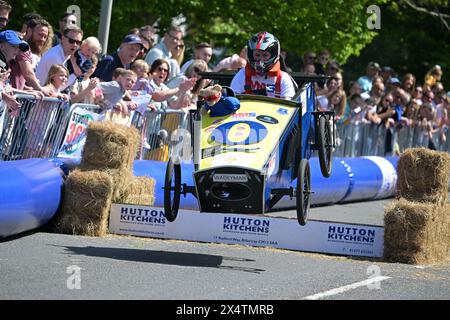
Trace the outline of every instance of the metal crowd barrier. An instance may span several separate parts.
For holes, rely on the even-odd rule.
[[[337,137],[336,149],[334,155],[338,157],[378,156],[386,156],[399,154],[408,148],[415,147],[430,147],[430,139],[436,150],[450,152],[450,130],[440,131],[429,134],[426,128],[418,125],[386,129],[384,125],[368,124],[364,123],[352,124],[346,124],[342,123],[336,123]],[[447,139],[441,139],[444,135]]]
[[[31,95],[15,95],[21,105],[19,113],[16,117],[4,109],[3,127],[1,131],[0,142],[0,154],[2,160],[14,160],[31,158],[36,157],[55,157],[64,136],[65,130],[65,123],[70,112],[70,106],[69,102],[54,98],[49,98],[37,99]]]
[[[96,112],[102,109],[97,105],[74,104],[70,106],[69,102],[47,97],[39,101],[30,95],[16,95],[21,105],[20,114],[16,117],[9,114],[4,104],[0,102],[0,160],[13,160],[37,157],[57,157],[73,110],[78,106]],[[386,129],[383,125],[368,124],[362,123],[356,124],[336,122],[336,147],[334,155],[340,157],[377,156],[385,156],[399,153],[410,147],[429,147],[431,143],[437,150],[450,152],[450,131],[429,133],[423,126],[410,126],[399,128]],[[170,149],[189,134],[189,113],[181,110],[151,111],[147,110],[144,115],[134,111],[130,124],[139,130],[141,137],[141,143],[136,159],[167,161],[170,153]]]
[[[421,126],[414,126],[416,127],[403,128],[395,131],[394,138],[400,147],[400,151],[403,151],[408,148],[421,146],[426,148],[430,148],[430,141],[432,147],[439,151],[445,151],[450,152],[450,131],[448,127],[442,128],[433,133],[429,133],[427,129]]]
[[[7,108],[6,104],[3,100],[1,101],[0,102],[0,138],[2,135],[3,130],[4,132],[4,128],[6,125],[5,118],[7,110]]]
[[[16,94],[16,97],[21,105],[19,114],[16,116],[9,114],[4,105],[0,103],[0,160],[15,160],[33,158],[48,158],[57,157],[64,139],[71,116],[74,110],[78,107],[95,112],[103,110],[100,106],[87,104],[73,104],[59,99],[46,97],[42,99],[37,99],[31,95]]]
[[[143,116],[137,112],[134,113],[131,124],[138,129],[141,135],[141,144],[137,155],[137,159],[146,160],[168,161],[171,147],[174,145],[175,140],[178,140],[180,134],[183,135],[188,131],[188,115],[185,111],[179,110],[153,111],[147,110]]]

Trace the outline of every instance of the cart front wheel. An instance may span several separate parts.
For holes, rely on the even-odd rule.
[[[173,159],[169,159],[166,169],[164,189],[164,210],[166,219],[170,222],[172,222],[176,219],[178,212],[180,200],[181,190],[181,168],[180,164],[174,164],[172,160]]]
[[[310,208],[310,191],[311,187],[310,172],[310,167],[308,159],[302,159],[298,168],[297,180],[296,189],[296,196],[297,218],[300,225],[305,225],[307,221]]]
[[[332,154],[333,150],[332,135],[331,127],[329,122],[326,116],[320,116],[318,122],[318,153],[321,172],[324,177],[330,177],[332,168]]]

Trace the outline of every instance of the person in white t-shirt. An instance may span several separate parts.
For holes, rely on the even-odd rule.
[[[235,75],[231,83],[231,87],[235,93],[254,94],[285,99],[291,99],[295,94],[295,86],[293,81],[289,74],[281,70],[279,61],[280,55],[280,44],[278,39],[270,33],[266,32],[259,32],[253,36],[248,42],[247,58],[249,63]]]

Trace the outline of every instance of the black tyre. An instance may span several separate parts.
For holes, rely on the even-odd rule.
[[[332,168],[332,155],[333,151],[332,138],[332,133],[330,124],[326,116],[320,116],[318,122],[318,142],[317,140],[319,161],[322,175],[327,178],[330,177]]]
[[[169,159],[166,169],[164,189],[164,210],[166,219],[170,222],[172,222],[176,219],[178,212],[180,200],[181,190],[181,168],[180,164],[174,164],[172,160],[173,159]]]
[[[310,172],[310,168],[309,161],[305,159],[302,159],[298,168],[297,176],[296,195],[295,193],[296,198],[297,216],[298,221],[301,226],[305,225],[307,221],[309,213],[310,207],[310,193],[311,185]]]

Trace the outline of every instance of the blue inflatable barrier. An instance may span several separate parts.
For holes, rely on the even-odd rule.
[[[155,187],[155,201],[154,205],[160,207],[164,207],[164,199],[163,190],[165,179],[165,175],[167,163],[158,161],[146,160],[136,160],[134,163],[134,176],[147,176],[155,179],[156,182]],[[182,183],[193,186],[194,182],[192,173],[193,171],[193,164],[185,164],[181,163],[181,169]],[[186,197],[181,196],[180,204],[180,208],[184,209],[199,210],[197,199],[191,194],[187,194]]]
[[[330,178],[324,178],[321,173],[318,158],[310,158],[311,176],[311,188],[314,192],[311,196],[311,205],[318,205],[331,204],[344,202],[379,199],[389,197],[393,195],[396,181],[396,168],[397,158],[392,157],[388,160],[381,157],[364,157],[360,158],[333,158],[332,175]],[[166,163],[148,160],[146,161],[135,161],[134,166],[134,174],[137,176],[147,176],[155,178],[156,182],[155,189],[155,206],[163,206],[163,189],[166,167]],[[193,169],[192,164],[181,164],[182,182],[192,186],[194,185],[192,173]],[[180,208],[197,210],[198,206],[197,199],[191,194],[187,194],[186,197],[181,196]],[[293,208],[295,205],[295,199],[291,199],[286,196],[274,208]],[[296,181],[290,186],[295,187]]]
[[[79,163],[78,159],[55,158],[57,159],[34,159],[4,162],[0,162],[0,237],[5,237],[40,227],[50,220],[57,212],[61,199],[61,190],[65,175]],[[320,205],[354,201],[370,200],[386,198],[394,194],[396,179],[396,167],[398,158],[364,157],[360,158],[333,158],[332,177],[324,178],[321,173],[318,158],[310,158],[311,174],[311,188],[314,193],[311,196],[311,205]],[[135,160],[134,165],[134,175],[139,176],[148,176],[156,179],[155,192],[155,206],[163,206],[164,197],[162,188],[165,180],[166,163],[157,161],[145,160]],[[193,187],[193,164],[182,164],[182,182]],[[198,210],[197,199],[190,193],[185,197],[181,197],[180,208]],[[295,207],[295,198],[291,199],[285,195],[276,205],[275,209],[291,209]],[[291,185],[295,187],[295,180]]]
[[[55,214],[60,204],[64,173],[59,165],[46,159],[30,159],[24,160],[0,162],[0,237],[4,237],[16,234],[37,228],[48,222]]]
[[[311,180],[311,189],[313,192],[311,195],[311,204],[318,205],[332,204],[340,202],[347,194],[349,187],[349,173],[348,168],[342,164],[342,160],[337,158],[333,158],[332,169],[332,175],[328,178],[323,177],[321,173],[318,158],[310,158]]]
[[[396,169],[398,158],[394,157],[387,159],[380,157],[362,157],[358,158],[333,158],[332,171],[331,177],[327,178],[323,177],[320,171],[320,166],[318,158],[310,158],[311,178],[311,205],[322,205],[348,202],[380,199],[387,198],[394,195],[395,189],[395,185],[397,178],[396,173]],[[295,207],[295,199],[285,197],[274,207],[278,209],[286,209]],[[291,184],[292,188],[296,186],[296,180]]]

